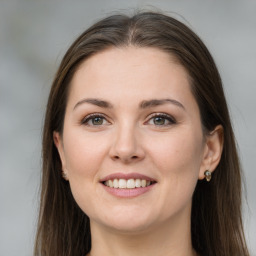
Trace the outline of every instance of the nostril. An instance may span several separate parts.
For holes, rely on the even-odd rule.
[[[113,158],[117,160],[121,159],[121,157],[117,155],[116,154]],[[139,157],[135,155],[131,157],[130,158],[131,159],[138,159]],[[125,160],[129,160],[129,158],[129,157],[125,158],[123,159]]]

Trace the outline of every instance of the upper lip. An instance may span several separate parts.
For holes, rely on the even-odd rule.
[[[100,182],[103,182],[108,180],[121,179],[126,179],[124,180],[133,179],[140,179],[144,180],[142,179],[149,181],[155,181],[156,183],[156,180],[148,176],[138,173],[113,173],[109,175],[108,175],[101,179],[100,178]]]

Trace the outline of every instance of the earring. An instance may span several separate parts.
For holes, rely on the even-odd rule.
[[[67,172],[62,170],[62,174],[63,180],[64,178],[67,182],[68,181],[68,177]]]
[[[212,173],[208,170],[207,170],[204,172],[207,183],[208,181],[209,183],[212,177]]]

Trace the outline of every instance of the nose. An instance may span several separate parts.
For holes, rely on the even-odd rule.
[[[142,139],[135,127],[132,127],[127,124],[120,127],[119,127],[115,133],[115,134],[110,151],[110,157],[115,161],[120,161],[124,163],[129,164],[127,163],[137,162],[145,158],[145,153],[142,144]]]

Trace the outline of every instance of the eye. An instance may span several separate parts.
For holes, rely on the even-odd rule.
[[[98,126],[105,125],[109,123],[103,115],[97,114],[91,114],[87,116],[82,120],[82,122],[81,123],[88,126]]]
[[[166,126],[171,125],[176,123],[175,119],[169,115],[161,113],[157,114],[153,114],[155,115],[151,116],[148,122],[148,124],[158,126]]]

